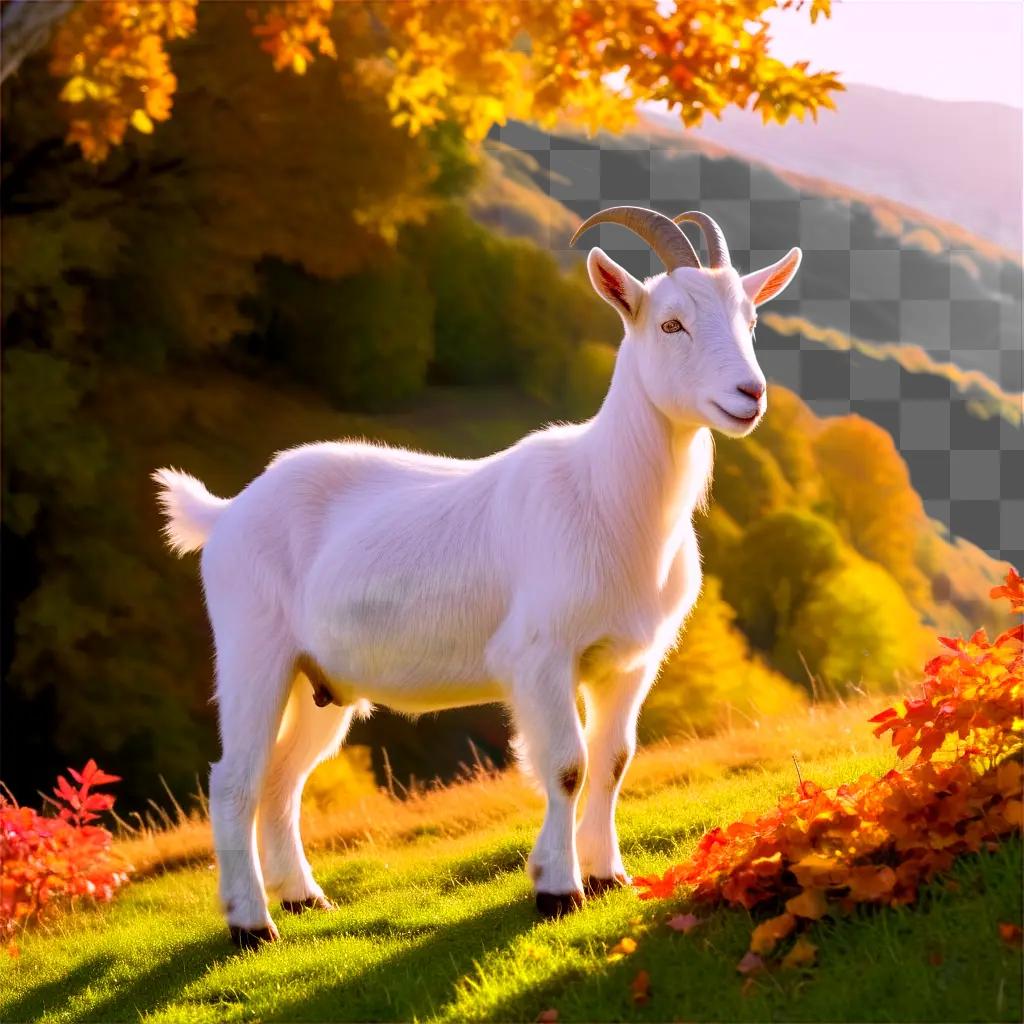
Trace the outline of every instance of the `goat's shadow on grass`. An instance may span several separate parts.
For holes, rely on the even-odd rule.
[[[114,959],[108,954],[101,954],[88,959],[67,973],[47,982],[42,983],[22,993],[4,1008],[4,1020],[14,1024],[37,1020],[45,1014],[63,1006],[69,986],[77,991],[85,988],[108,970]]]
[[[328,1021],[407,1020],[429,1018],[451,1000],[461,979],[475,974],[475,965],[495,950],[508,946],[515,938],[537,926],[538,919],[530,898],[495,907],[439,927],[406,929],[382,919],[352,929],[339,922],[338,935],[410,935],[414,944],[352,976],[329,980],[313,992],[277,1005],[267,1020],[296,1021]]]
[[[196,941],[172,947],[156,958],[149,969],[133,975],[129,983],[120,983],[110,995],[82,1009],[75,1020],[112,1022],[137,1021],[142,1013],[155,1009],[180,995],[182,989],[212,967],[230,959],[236,952],[229,944],[226,933],[222,936],[218,931]],[[10,1022],[34,1021],[65,1006],[70,992],[73,997],[98,984],[118,966],[117,957],[107,953],[92,957],[69,973],[30,988],[6,1009]]]

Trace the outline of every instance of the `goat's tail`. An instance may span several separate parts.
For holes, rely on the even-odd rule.
[[[163,529],[164,536],[171,550],[180,555],[200,549],[208,538],[223,509],[229,504],[229,500],[213,496],[198,479],[185,473],[163,467],[152,474],[152,478],[158,485],[158,502],[166,520]]]

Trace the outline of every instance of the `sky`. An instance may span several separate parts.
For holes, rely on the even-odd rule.
[[[834,0],[831,18],[811,25],[807,12],[778,11],[773,18],[773,54],[786,62],[810,58],[812,68],[838,70],[846,83],[860,83],[946,100],[989,100],[1024,108],[1024,2],[1013,0]]]

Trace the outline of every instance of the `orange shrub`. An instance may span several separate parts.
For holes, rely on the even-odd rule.
[[[753,930],[750,949],[738,967],[744,974],[764,966],[760,956],[773,952],[779,943],[838,908],[848,909],[859,903],[899,905],[914,901],[920,885],[951,866],[956,857],[989,848],[1022,826],[1022,701],[1024,686],[1024,626],[1019,625],[990,642],[982,630],[967,640],[941,640],[952,651],[928,662],[920,694],[874,716],[877,736],[889,732],[900,758],[918,750],[914,764],[876,779],[867,775],[832,792],[805,781],[766,815],[750,814],[724,828],[714,828],[702,838],[692,858],[660,875],[635,880],[642,899],[667,898],[684,889],[697,901],[774,911]],[[1024,610],[1024,583],[1012,569],[1004,586],[993,589],[992,597],[1008,597],[1015,612]],[[796,966],[813,960],[813,945],[799,937],[782,963]]]
[[[100,812],[112,809],[114,797],[95,788],[119,781],[119,777],[101,771],[91,759],[80,772],[68,769],[77,786],[73,786],[61,775],[54,792],[59,811],[51,818],[26,807],[21,807],[0,793],[0,936],[9,941],[8,952],[18,955],[12,939],[18,929],[39,918],[55,907],[72,905],[81,898],[107,902],[127,879],[131,868],[111,851],[111,832],[96,824]]]

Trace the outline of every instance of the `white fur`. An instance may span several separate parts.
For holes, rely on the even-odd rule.
[[[640,283],[596,248],[587,263],[597,291],[622,314],[625,331],[608,396],[597,415],[584,424],[551,426],[486,459],[465,461],[357,442],[313,444],[286,451],[230,502],[214,498],[193,478],[165,470],[157,472],[170,544],[178,553],[202,546],[202,574],[215,643],[223,759],[212,767],[210,800],[223,899],[230,925],[272,929],[264,883],[289,901],[322,895],[305,859],[298,828],[299,795],[308,772],[340,745],[359,701],[413,713],[500,700],[512,709],[531,766],[547,796],[547,815],[527,867],[539,892],[577,893],[588,875],[603,879],[625,874],[615,834],[616,767],[632,757],[639,708],[701,587],[701,570],[692,514],[705,497],[712,466],[711,426],[737,437],[754,429],[765,403],[738,390],[763,391],[764,381],[753,352],[750,324],[766,280],[744,281],[732,270],[680,269]],[[318,665],[338,705],[317,708],[300,659]],[[589,766],[589,798],[577,829],[578,790],[568,793],[562,780],[574,770],[582,782]],[[679,318],[691,333],[665,333],[660,325]],[[585,729],[577,709],[578,687],[586,704]]]

